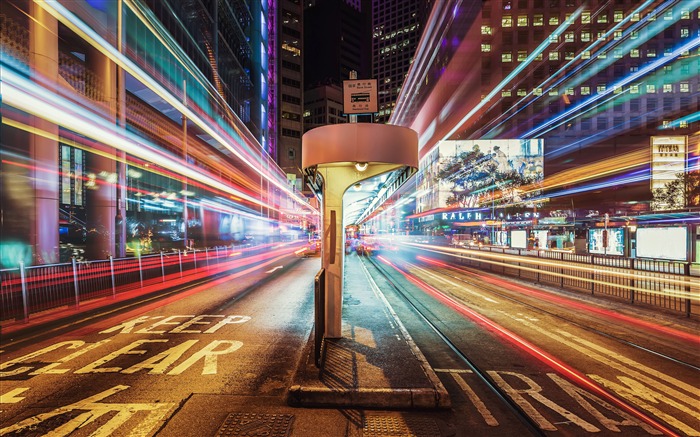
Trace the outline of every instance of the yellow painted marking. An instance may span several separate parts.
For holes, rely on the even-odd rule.
[[[586,390],[574,385],[553,373],[548,373],[549,377],[570,396],[575,400],[604,426],[609,430],[620,433],[620,426],[633,426],[640,427],[650,434],[655,435],[660,435],[664,433],[641,421]],[[596,408],[584,398],[586,398],[601,406],[607,410],[624,419],[625,420],[619,421],[606,417]]]
[[[172,322],[178,318],[186,318],[191,319],[195,317],[194,315],[176,315],[172,316],[166,317],[164,319],[145,328],[136,331],[136,334],[164,334],[167,330],[160,330],[154,331],[153,329],[160,326],[169,325],[178,325],[182,324],[178,321]]]
[[[495,418],[490,411],[483,402],[474,391],[458,373],[451,373],[454,379],[460,387],[469,398],[487,424],[490,426],[499,426],[499,422]]]
[[[84,345],[85,341],[76,340],[74,341],[70,341],[60,342],[10,361],[0,364],[0,370],[4,370],[17,364],[29,361],[33,361],[37,357],[60,348],[65,347],[68,349],[77,349]],[[34,367],[20,367],[13,370],[4,372],[0,372],[0,378],[3,377],[12,376],[31,371]]]
[[[557,429],[552,423],[547,420],[525,399],[523,395],[528,395],[533,399],[564,417],[570,422],[579,426],[589,432],[600,432],[600,429],[550,400],[542,395],[542,388],[530,378],[524,375],[513,372],[495,371],[486,372],[491,376],[495,383],[499,385],[538,425],[541,429],[551,431],[556,431]],[[501,375],[507,375],[515,377],[526,383],[528,387],[524,389],[517,389],[511,386]]]
[[[29,388],[16,388],[0,396],[0,404],[18,403],[26,398],[22,397],[15,396],[29,390]]]
[[[195,363],[201,359],[204,359],[204,367],[202,371],[202,375],[208,374],[213,375],[217,373],[217,356],[230,353],[235,351],[241,347],[243,343],[239,341],[215,340],[198,352],[197,352],[184,362],[179,365],[169,372],[168,375],[179,375]],[[214,350],[220,345],[229,346],[222,350]]]
[[[113,435],[128,421],[138,415],[147,414],[138,424],[131,423],[119,434],[127,434],[131,436],[148,436],[165,420],[170,412],[177,404],[173,403],[163,403],[139,404],[135,403],[123,404],[117,403],[113,404],[99,403],[104,399],[128,388],[128,386],[119,385],[95,395],[67,406],[57,408],[47,413],[39,414],[4,428],[0,429],[0,435],[35,429],[41,423],[58,416],[71,412],[85,410],[85,412],[74,417],[67,422],[50,431],[46,430],[48,435],[55,437],[68,436],[83,428],[87,428],[104,416],[109,419],[102,425],[88,435],[95,437],[105,437]],[[89,433],[83,430],[82,434]]]
[[[132,350],[135,348],[143,344],[150,343],[155,343],[166,342],[169,340],[163,339],[158,339],[150,340],[144,339],[135,341],[128,345],[98,360],[93,362],[82,368],[75,371],[74,374],[91,373],[101,373],[118,372],[122,370],[122,367],[100,368],[100,366],[116,358],[120,355],[143,354],[147,352],[146,350]]]

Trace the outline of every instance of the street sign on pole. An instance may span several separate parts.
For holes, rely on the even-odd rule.
[[[378,112],[377,91],[377,79],[358,79],[356,80],[347,80],[343,81],[343,88],[344,114],[370,114]]]

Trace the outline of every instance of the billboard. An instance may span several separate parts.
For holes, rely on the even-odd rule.
[[[688,244],[687,228],[683,227],[662,227],[658,228],[637,228],[636,235],[636,253],[637,257],[683,261],[687,260]]]
[[[439,163],[440,169],[436,169],[436,173],[441,169],[453,164],[460,159],[460,155],[472,153],[482,154],[483,158],[478,160],[469,168],[463,168],[455,171],[457,178],[447,178],[440,181],[439,187],[438,204],[430,207],[439,208],[448,207],[447,200],[453,191],[461,192],[470,191],[459,200],[459,206],[470,208],[479,206],[480,199],[487,194],[485,187],[492,186],[494,179],[497,181],[506,179],[515,172],[523,178],[535,182],[541,182],[544,177],[544,158],[543,154],[544,146],[542,139],[505,139],[501,140],[447,140],[439,142]],[[511,187],[510,191],[503,193],[505,199],[514,202],[521,202],[517,189]]]
[[[599,228],[589,229],[589,253],[603,254],[608,255],[616,255],[620,256],[624,255],[624,228],[608,228],[607,230]],[[605,247],[604,236],[605,231],[607,234],[607,247]]]
[[[525,230],[511,230],[511,248],[527,249],[528,236],[528,232]]]
[[[655,190],[665,189],[672,182],[678,179],[678,175],[686,172],[687,152],[687,136],[651,136],[651,190],[654,195],[654,200],[651,205],[653,210],[663,210],[680,208],[685,206],[685,193],[681,191],[676,192],[672,200],[659,198]]]
[[[378,112],[378,104],[377,79],[360,79],[358,80],[347,80],[343,81],[343,108],[345,114],[366,114]]]

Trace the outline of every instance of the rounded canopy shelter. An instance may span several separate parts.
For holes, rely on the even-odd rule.
[[[406,127],[382,124],[349,123],[319,127],[304,134],[302,138],[302,166],[305,172],[310,178],[310,183],[321,197],[322,211],[322,266],[325,271],[325,337],[336,338],[341,337],[342,286],[344,250],[344,226],[354,223],[351,217],[346,216],[343,206],[343,196],[347,189],[359,182],[381,174],[409,167],[414,170],[418,168],[418,137],[416,132]]]

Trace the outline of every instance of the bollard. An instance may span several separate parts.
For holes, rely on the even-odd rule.
[[[25,271],[24,262],[20,260],[19,264],[20,270],[20,275],[22,292],[23,310],[23,319],[22,319],[25,323],[28,322],[28,313],[29,315],[28,306],[28,298],[26,284]]]
[[[110,268],[111,278],[112,294],[113,298],[116,298],[116,293],[115,280],[114,269],[113,258],[110,254],[109,258]]]
[[[75,308],[79,307],[79,287],[77,270],[77,266],[75,258],[73,256],[72,261],[73,279],[74,283],[75,301]]]

